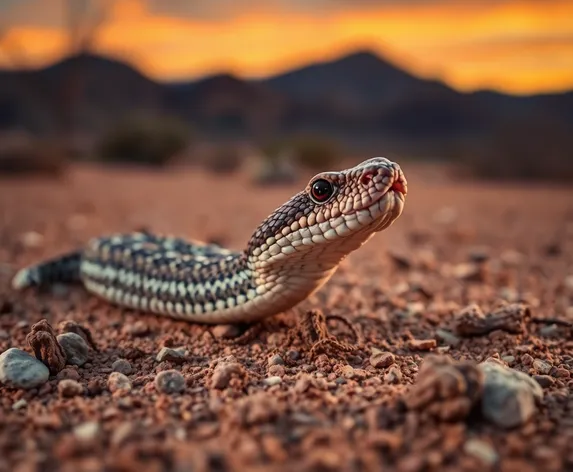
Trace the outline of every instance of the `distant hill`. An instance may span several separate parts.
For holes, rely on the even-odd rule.
[[[145,111],[178,115],[196,127],[213,133],[229,131],[239,135],[251,135],[270,131],[281,132],[314,129],[336,134],[343,133],[378,136],[384,133],[395,133],[410,137],[423,136],[451,137],[460,134],[478,134],[486,132],[499,121],[530,116],[544,116],[573,123],[573,92],[520,97],[489,91],[462,94],[439,81],[419,78],[403,70],[370,51],[359,51],[331,61],[316,63],[261,80],[247,80],[227,74],[222,74],[175,84],[155,82],[124,62],[96,55],[69,57],[46,68],[32,71],[0,71],[0,128],[23,126],[39,130],[49,129],[66,116],[82,129],[95,132],[112,125],[116,119],[124,114]]]

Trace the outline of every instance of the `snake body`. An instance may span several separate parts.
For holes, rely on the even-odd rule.
[[[402,214],[407,190],[406,179],[399,165],[385,158],[372,158],[346,170],[320,173],[313,177],[305,188],[269,215],[255,230],[244,251],[232,251],[216,245],[187,241],[178,237],[155,235],[144,232],[118,234],[92,239],[83,249],[19,270],[11,283],[14,289],[47,285],[58,282],[80,282],[91,293],[116,305],[190,321],[210,324],[254,321],[292,308],[321,287],[332,275],[345,257],[368,241],[374,234],[390,226]]]

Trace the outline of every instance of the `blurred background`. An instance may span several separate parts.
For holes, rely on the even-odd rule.
[[[221,0],[199,1],[167,0],[0,0],[0,172],[11,175],[34,173],[60,175],[77,162],[162,168],[175,165],[200,166],[211,171],[228,173],[247,168],[257,184],[292,182],[300,170],[335,169],[342,160],[384,155],[393,159],[448,164],[447,170],[458,178],[541,180],[560,184],[573,180],[573,3],[569,0],[495,0],[469,1],[439,0]]]

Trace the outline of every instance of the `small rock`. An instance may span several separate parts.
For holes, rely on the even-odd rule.
[[[228,339],[235,338],[241,335],[241,330],[239,326],[234,324],[229,325],[218,325],[211,330],[215,338]]]
[[[525,423],[534,415],[537,402],[543,398],[543,391],[540,385],[525,373],[505,367],[497,363],[489,362],[482,362],[479,367],[485,375],[482,403],[482,413],[486,419],[501,427],[512,428]]]
[[[301,356],[300,352],[296,350],[291,350],[287,351],[287,357],[290,361],[294,361],[292,362],[299,360]]]
[[[276,376],[283,377],[286,373],[284,366],[280,365],[271,365],[268,370],[268,374],[271,376]]]
[[[33,231],[29,231],[21,235],[20,241],[23,246],[27,248],[37,248],[42,246],[44,242],[44,236],[37,232]]]
[[[277,376],[274,376],[263,379],[263,383],[266,385],[271,386],[280,384],[282,381],[281,377]]]
[[[114,372],[118,372],[125,375],[129,375],[131,374],[133,370],[131,365],[127,360],[123,359],[118,359],[112,363],[112,369]]]
[[[546,388],[553,386],[555,383],[555,379],[549,375],[534,375],[533,378],[541,387]]]
[[[526,353],[521,356],[521,360],[522,364],[526,366],[530,366],[533,365],[534,359],[531,355]]]
[[[384,368],[388,367],[394,363],[395,359],[394,355],[389,352],[384,352],[376,350],[378,352],[373,352],[369,360],[371,365],[375,368]]]
[[[84,391],[84,387],[78,382],[74,380],[70,379],[63,379],[58,384],[58,391],[61,397],[71,398],[72,397],[81,395]]]
[[[481,282],[485,281],[485,270],[484,266],[478,264],[472,263],[463,263],[453,266],[453,276],[458,279],[463,280],[470,282]]]
[[[276,354],[269,358],[268,363],[269,366],[280,365],[284,365],[284,361],[282,357],[280,355]]]
[[[460,342],[460,338],[459,338],[455,335],[449,331],[442,329],[437,329],[436,332],[436,336],[448,345],[453,347],[457,346]]]
[[[163,347],[157,355],[155,359],[159,362],[163,362],[166,361],[171,362],[175,364],[180,364],[185,362],[186,358],[185,354],[178,350],[166,347]]]
[[[501,358],[506,364],[510,365],[514,363],[515,361],[515,356],[509,355],[505,356],[501,356],[503,357]]]
[[[78,371],[75,369],[70,367],[66,367],[57,374],[56,378],[59,380],[67,379],[76,380],[76,381],[80,379],[80,375]]]
[[[539,331],[542,336],[549,337],[558,337],[559,331],[559,327],[555,324],[547,324],[549,325],[542,326],[539,330]]]
[[[74,428],[73,433],[76,438],[82,441],[91,441],[95,439],[99,433],[100,429],[99,423],[95,421],[91,421],[80,424]]]
[[[34,388],[43,384],[49,379],[49,368],[37,359],[26,352],[15,348],[11,348],[0,355],[0,383],[10,387],[25,389],[29,389]]]
[[[150,331],[149,327],[144,321],[140,320],[130,325],[126,325],[123,330],[127,334],[131,335],[135,337],[141,337],[147,335]]]
[[[412,303],[408,303],[406,307],[406,314],[409,316],[416,316],[421,315],[425,312],[426,308],[423,302],[413,302]]]
[[[354,369],[353,367],[349,365],[346,365],[342,367],[341,372],[344,378],[351,379],[353,378],[355,374]]]
[[[68,364],[82,366],[88,361],[89,355],[89,348],[84,339],[79,334],[69,332],[71,333],[64,333],[57,336],[57,341],[62,347],[66,355],[66,360]]]
[[[535,359],[532,364],[533,369],[538,373],[541,374],[548,374],[551,370],[552,366],[551,364],[540,359]]]
[[[113,393],[117,391],[130,391],[132,387],[131,382],[127,376],[118,372],[114,372],[109,375],[108,380],[108,389]]]
[[[25,408],[28,404],[28,402],[24,399],[19,399],[19,400],[15,402],[12,406],[12,409],[15,411]]]
[[[391,384],[395,384],[399,383],[402,379],[402,373],[399,368],[395,367],[391,367],[384,377],[385,382]]]
[[[74,321],[70,320],[66,320],[59,323],[58,326],[60,333],[74,333],[80,336],[84,339],[86,343],[96,351],[98,350],[97,346],[95,342],[92,334],[90,330]]]
[[[484,441],[477,439],[470,439],[465,442],[464,447],[464,451],[469,454],[477,458],[482,462],[487,465],[491,465],[495,464],[499,460],[499,456],[493,447],[488,443]]]
[[[567,379],[571,377],[571,372],[567,369],[563,367],[559,367],[559,368],[552,369],[551,373],[553,377]]]
[[[213,373],[211,381],[213,388],[219,389],[223,389],[227,387],[233,375],[243,375],[244,371],[240,363],[234,362],[223,362],[225,363],[218,364]]]
[[[176,370],[171,369],[171,370],[162,371],[156,376],[154,384],[158,392],[169,394],[182,392],[185,388],[186,384],[185,380],[182,374]]]
[[[428,351],[435,348],[437,344],[435,339],[424,339],[422,340],[414,339],[409,341],[409,345],[410,349],[422,351]]]

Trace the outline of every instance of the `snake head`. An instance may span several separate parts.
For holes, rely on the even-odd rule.
[[[259,263],[266,265],[274,261],[284,260],[295,253],[301,254],[316,250],[323,253],[322,261],[328,259],[328,254],[332,255],[332,260],[338,260],[359,247],[375,233],[388,227],[399,217],[402,212],[407,192],[407,182],[399,165],[385,158],[377,157],[365,161],[352,168],[336,172],[331,171],[319,173],[312,178],[304,189],[272,213],[257,229],[250,240],[247,251]]]

